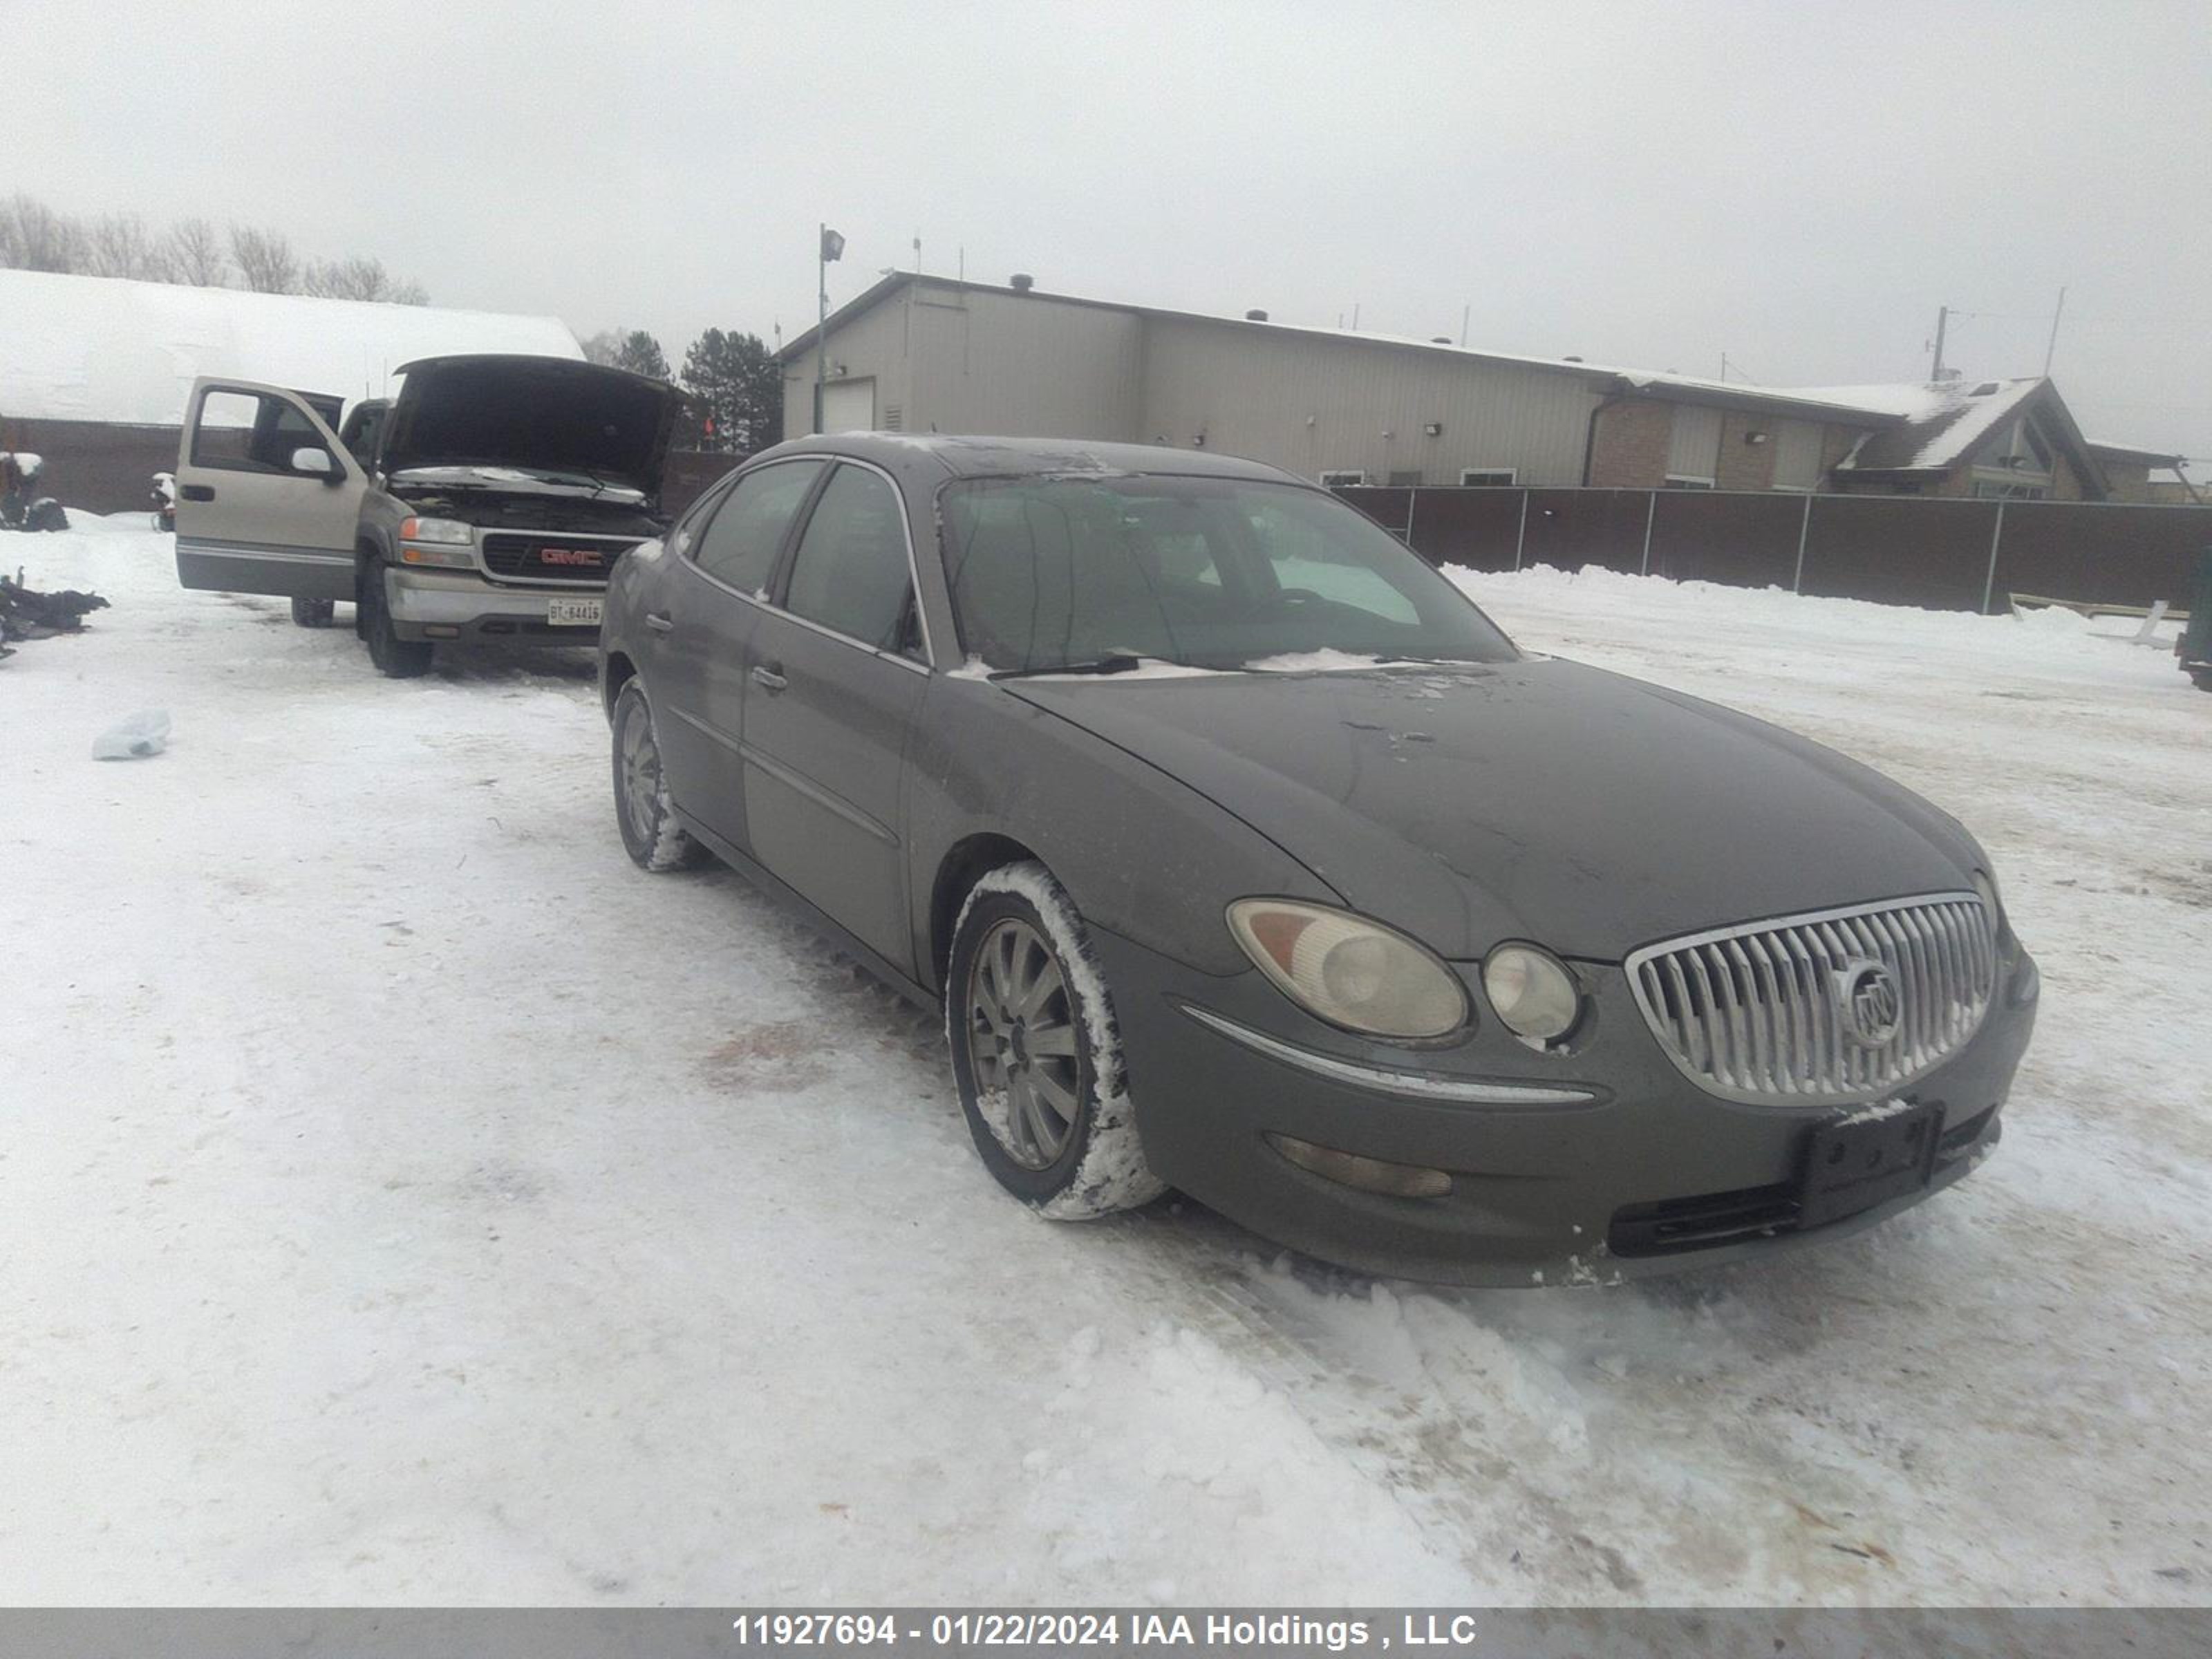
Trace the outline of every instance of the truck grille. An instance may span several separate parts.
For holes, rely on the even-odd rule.
[[[483,537],[483,553],[487,569],[495,580],[604,586],[617,557],[641,539],[543,532],[489,532]]]
[[[1705,1091],[1723,1098],[1753,1103],[1809,1103],[1869,1098],[1894,1090],[1951,1057],[1975,1034],[1988,1008],[1996,973],[1993,918],[1977,896],[1970,892],[1930,896],[1736,926],[1648,946],[1630,955],[1626,965],[1633,994],[1651,1030],[1674,1064]],[[1872,1001],[1854,1006],[1855,991],[1875,987]],[[1894,1026],[1869,1020],[1869,1006]]]

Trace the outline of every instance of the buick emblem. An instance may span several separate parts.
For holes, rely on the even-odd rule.
[[[1883,963],[1870,958],[1854,958],[1835,974],[1836,999],[1844,1034],[1855,1043],[1868,1049],[1886,1047],[1898,1034],[1901,1012],[1900,995],[1893,972]]]

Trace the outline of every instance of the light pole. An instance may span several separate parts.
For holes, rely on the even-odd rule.
[[[826,264],[842,258],[846,239],[823,224],[818,225],[817,265],[817,372],[813,404],[813,431],[817,435],[823,432],[826,374],[826,327],[827,312]]]

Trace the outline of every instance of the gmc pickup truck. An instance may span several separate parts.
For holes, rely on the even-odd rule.
[[[295,623],[327,626],[339,600],[355,604],[355,629],[383,674],[412,678],[428,671],[434,645],[489,640],[587,646],[595,642],[607,576],[623,550],[661,533],[659,484],[683,397],[672,386],[622,370],[561,358],[469,355],[407,363],[396,399],[362,401],[339,423],[341,399],[256,383],[204,377],[193,386],[177,467],[176,556],[180,583],[188,588],[289,597]]]

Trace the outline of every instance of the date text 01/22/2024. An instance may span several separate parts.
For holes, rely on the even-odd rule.
[[[1293,1614],[1030,1612],[933,1613],[926,1620],[890,1613],[754,1613],[735,1619],[731,1627],[739,1646],[897,1647],[902,1640],[934,1648],[1003,1647],[1006,1648],[1138,1647],[1267,1650],[1291,1646],[1336,1652],[1365,1649],[1469,1647],[1478,1640],[1479,1621],[1470,1613],[1405,1613],[1396,1636],[1364,1619]]]

